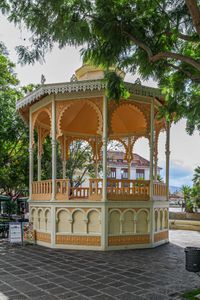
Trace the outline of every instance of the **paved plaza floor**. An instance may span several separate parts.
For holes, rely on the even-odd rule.
[[[181,294],[185,291],[191,290],[200,287],[200,277],[185,270],[185,260],[184,247],[192,245],[195,246],[200,246],[200,233],[188,231],[170,231],[170,243],[154,249],[140,250],[111,251],[107,252],[85,251],[59,250],[54,250],[43,247],[35,246],[10,246],[7,242],[0,241],[0,300],[14,300],[33,299],[37,300],[68,299],[75,300],[94,299],[98,300],[120,299],[137,300],[146,299],[150,300],[181,299]]]

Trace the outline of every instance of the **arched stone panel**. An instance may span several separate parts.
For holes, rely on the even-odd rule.
[[[164,229],[168,229],[168,212],[166,209],[164,212]]]
[[[85,234],[86,232],[86,225],[84,213],[83,211],[78,210],[73,213],[73,233],[78,234]]]
[[[123,233],[128,234],[133,234],[134,232],[134,212],[130,210],[129,210],[125,212],[123,216]]]
[[[69,217],[70,217],[68,212],[65,210],[61,210],[58,212],[57,219],[57,232],[71,233],[71,223],[69,221]]]
[[[163,212],[164,211],[160,210],[160,216],[159,214],[160,220],[160,225],[159,223],[160,227],[160,230],[164,229],[163,228]]]
[[[51,214],[49,209],[48,208],[45,212],[45,226],[46,232],[51,232]]]
[[[137,219],[136,232],[139,233],[148,233],[148,215],[147,211],[143,210],[140,210],[137,215]]]
[[[112,211],[109,215],[109,234],[113,234],[115,235],[120,234],[120,212],[116,210]]]
[[[33,224],[33,228],[34,230],[37,229],[37,212],[35,208],[31,210],[31,221]]]
[[[45,230],[44,225],[44,217],[43,210],[42,209],[38,209],[38,224],[37,228],[42,231],[44,231]]]
[[[157,232],[158,230],[158,212],[159,211],[155,210],[154,217],[154,231]]]
[[[100,234],[101,230],[99,214],[100,213],[94,210],[93,210],[89,212],[88,217],[88,232],[89,234],[93,234],[95,233]]]

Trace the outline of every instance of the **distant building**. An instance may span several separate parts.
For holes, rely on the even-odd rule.
[[[107,164],[108,172],[107,177],[113,179],[128,179],[128,164],[126,160],[125,159],[125,153],[122,151],[108,151],[107,154]],[[131,164],[130,173],[130,180],[136,180],[138,179],[149,180],[150,166],[150,162],[146,159],[139,155],[134,153],[133,155],[133,159]],[[90,177],[89,174],[86,173],[84,177],[84,181],[81,186],[84,187],[88,187],[89,185],[88,181]],[[157,175],[160,175],[160,171],[163,169],[159,167],[157,169]],[[76,175],[81,176],[82,172],[81,170],[76,172]],[[102,172],[100,172],[98,177],[102,178]]]
[[[108,167],[108,178],[119,179],[128,179],[128,164],[126,160],[125,159],[125,153],[121,151],[108,151],[107,155],[108,159],[107,161]],[[149,176],[150,162],[146,159],[137,154],[133,153],[133,160],[131,164],[130,179],[138,179],[149,180]],[[157,170],[157,174],[160,175],[160,172],[162,168],[158,167]]]

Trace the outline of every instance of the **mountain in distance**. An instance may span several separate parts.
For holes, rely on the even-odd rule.
[[[169,186],[169,190],[171,194],[173,194],[177,193],[181,191],[181,187],[173,186]]]

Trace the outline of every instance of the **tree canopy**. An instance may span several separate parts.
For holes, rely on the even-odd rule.
[[[17,99],[21,98],[28,87],[26,89],[18,87],[18,81],[14,71],[14,64],[9,60],[7,51],[4,45],[0,42],[0,190],[9,194],[12,194],[21,189],[26,189],[28,186],[28,132],[24,123],[16,112],[15,106]]]
[[[1,11],[7,14],[9,20],[17,24],[25,24],[32,34],[29,46],[21,45],[17,47],[20,61],[26,63],[32,63],[36,60],[40,60],[44,58],[46,52],[52,49],[55,42],[61,48],[67,45],[83,45],[82,53],[85,61],[90,61],[97,64],[102,64],[106,67],[113,66],[127,70],[133,74],[137,71],[144,80],[150,77],[156,80],[162,89],[167,101],[166,111],[169,115],[176,112],[176,118],[187,117],[187,131],[191,134],[196,128],[200,131],[200,89],[199,85],[200,79],[200,6],[199,0],[160,0],[73,0],[69,1],[63,0],[37,0],[33,1],[25,0],[18,1],[2,0],[0,6]],[[110,80],[117,80],[117,77],[109,76]],[[124,94],[123,86],[120,82]]]

